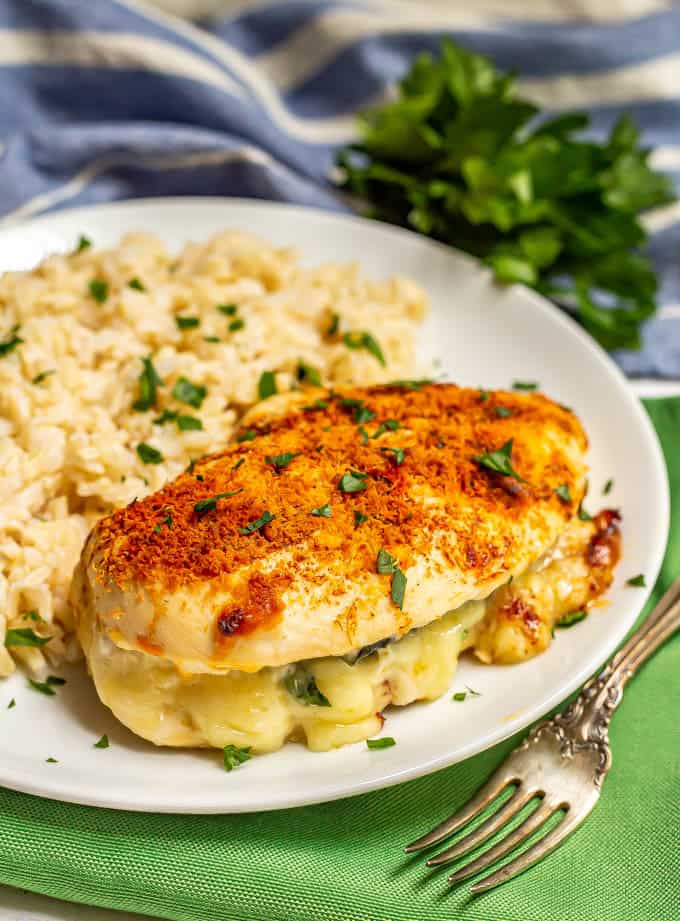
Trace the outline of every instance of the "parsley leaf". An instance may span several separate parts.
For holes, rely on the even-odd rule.
[[[298,665],[286,676],[285,683],[286,688],[291,695],[306,705],[326,707],[331,706],[330,702],[317,686],[314,676],[303,667]]]
[[[301,456],[301,452],[291,453],[293,452],[285,452],[275,456],[268,455],[265,458],[266,463],[272,465],[278,470],[282,469],[288,466],[296,456]]]
[[[332,511],[329,503],[314,509],[312,509],[311,514],[314,516],[319,517],[332,518]]]
[[[387,551],[383,548],[380,548],[377,557],[376,566],[378,574],[393,574],[398,568],[398,564],[395,558]]]
[[[369,516],[358,510],[355,510],[354,515],[354,521],[355,527],[358,527],[365,522],[369,520]]]
[[[51,637],[40,637],[30,628],[11,628],[6,630],[5,639],[5,647],[15,646],[40,647],[45,645],[50,641]]]
[[[536,382],[517,380],[515,380],[512,385],[512,389],[519,391],[535,391],[540,385]]]
[[[28,679],[28,683],[31,688],[47,696],[54,696],[56,693],[54,689],[55,686],[61,686],[66,683],[65,679],[55,676],[49,675],[45,682],[39,682],[32,679]]]
[[[434,383],[432,379],[422,378],[424,379],[414,379],[412,380],[402,379],[389,382],[382,386],[392,389],[400,389],[410,391],[415,391],[419,390],[424,386]]]
[[[274,520],[277,517],[266,510],[261,516],[248,524],[244,527],[239,527],[238,530],[241,535],[247,535],[260,530]]]
[[[467,692],[457,692],[453,694],[452,700],[457,702],[461,702],[465,700],[467,696]]]
[[[136,452],[144,464],[155,465],[162,463],[164,458],[160,451],[147,444],[142,442],[136,446]]]
[[[251,429],[241,432],[237,437],[237,442],[240,443],[253,440],[257,437],[258,433],[256,430]]]
[[[91,240],[87,237],[83,235],[80,235],[76,246],[74,252],[79,253],[91,247]]]
[[[373,750],[379,750],[395,746],[397,741],[392,737],[382,737],[375,739],[367,739],[366,742],[368,749]]]
[[[642,574],[637,575],[637,576],[630,578],[626,581],[626,586],[637,587],[646,587],[645,576]]]
[[[16,348],[16,347],[24,342],[24,340],[18,336],[19,326],[15,325],[10,331],[10,332],[6,340],[0,341],[0,357],[4,357]]]
[[[176,419],[177,426],[180,431],[199,430],[203,429],[202,421],[198,418],[186,415],[178,415]]]
[[[365,423],[372,420],[376,415],[362,400],[351,398],[342,398],[339,402],[343,408],[352,410],[354,422],[358,424]]]
[[[537,107],[518,93],[513,75],[498,71],[489,59],[444,39],[439,55],[419,54],[399,84],[396,98],[368,109],[358,117],[359,140],[337,154],[344,190],[365,203],[372,217],[400,224],[465,250],[488,262],[501,282],[521,282],[576,306],[579,321],[606,347],[638,348],[640,326],[655,310],[656,281],[648,256],[641,253],[647,235],[638,218],[641,211],[673,200],[671,178],[654,171],[649,164],[649,149],[641,146],[638,132],[628,114],[621,117],[607,138],[597,142],[588,134],[589,118],[585,113],[569,113],[540,121]]]
[[[181,330],[196,328],[200,326],[200,320],[198,317],[184,316],[175,316],[175,320],[177,327]]]
[[[251,759],[251,747],[238,747],[231,744],[224,747],[223,752],[223,757],[224,769],[229,772],[238,767],[242,764]]]
[[[56,373],[56,369],[50,369],[45,371],[41,372],[34,377],[31,382],[34,385],[38,385],[42,383],[47,377],[52,375]]]
[[[400,609],[402,609],[407,581],[406,577],[400,569],[397,569],[392,576],[391,595],[392,602]]]
[[[397,466],[401,465],[405,459],[405,453],[403,449],[399,448],[383,447],[379,450],[384,453],[391,453],[393,462]]]
[[[278,392],[275,375],[273,371],[264,371],[261,375],[258,384],[258,398],[262,400],[266,399]]]
[[[229,304],[220,304],[216,306],[216,309],[227,316],[233,316],[237,313],[238,307],[236,304],[231,303]]]
[[[393,419],[388,419],[381,423],[371,437],[371,438],[375,439],[381,436],[384,432],[389,430],[392,431],[400,429],[400,424],[397,420]]]
[[[366,480],[368,475],[354,471],[350,471],[342,476],[338,483],[338,489],[342,492],[350,494],[365,490],[367,486]]]
[[[100,749],[105,749],[109,747],[109,741],[108,736],[104,733],[97,742],[93,744],[93,747]]]
[[[186,403],[197,409],[200,408],[204,399],[207,394],[207,389],[200,385],[195,385],[182,375],[175,384],[172,390],[172,396],[179,401]]]
[[[554,490],[555,493],[562,502],[566,503],[570,503],[572,500],[568,484],[562,484]]]
[[[392,574],[391,597],[394,604],[401,609],[403,607],[403,603],[407,581],[403,573],[400,569],[397,560],[387,551],[382,547],[378,553],[376,563],[376,569],[379,574]]]
[[[133,404],[133,409],[140,411],[145,411],[155,407],[157,400],[157,388],[163,385],[163,382],[157,373],[149,355],[149,357],[142,358],[143,369],[138,379],[139,389],[139,397]]]
[[[603,495],[608,495],[610,492],[614,484],[614,480],[613,479],[609,479],[605,484],[602,491]]]
[[[313,367],[307,364],[303,361],[299,359],[296,373],[297,381],[305,381],[314,386],[321,387],[321,380],[319,372]]]
[[[91,297],[99,303],[103,303],[107,300],[109,293],[109,285],[105,280],[99,279],[92,279],[89,284],[89,290]]]
[[[13,697],[9,702],[6,709],[13,709],[16,705],[16,701]]]
[[[513,439],[509,439],[502,447],[495,451],[489,452],[474,456],[473,459],[477,464],[499,474],[511,477],[521,482],[527,483],[513,468],[511,462]]]
[[[222,499],[230,498],[242,492],[242,487],[234,491],[216,494],[215,496],[202,500],[194,505],[194,512],[199,516],[201,516],[212,510],[216,509],[218,501]]]
[[[328,327],[326,331],[326,336],[331,337],[337,335],[339,329],[340,323],[340,315],[334,312],[331,316]]]
[[[239,331],[245,328],[245,321],[241,318],[236,318],[229,323],[228,327],[228,331],[234,333]]]
[[[374,356],[379,363],[384,367],[386,366],[386,361],[380,345],[377,341],[369,332],[364,331],[362,332],[348,332],[343,335],[343,342],[351,350],[364,349]]]
[[[144,292],[147,290],[139,278],[135,277],[128,282],[128,287],[132,289],[140,292]]]
[[[578,519],[584,521],[592,521],[592,517],[583,506],[582,500],[578,508],[577,515]]]
[[[307,412],[308,411],[312,412],[326,409],[330,405],[328,401],[321,399],[317,399],[311,404],[302,406],[302,410]]]
[[[506,418],[512,416],[512,410],[508,408],[501,406],[496,405],[494,408],[496,415],[502,418]]]
[[[558,628],[568,628],[583,620],[588,616],[588,612],[585,610],[577,610],[568,613],[555,622],[555,626]]]

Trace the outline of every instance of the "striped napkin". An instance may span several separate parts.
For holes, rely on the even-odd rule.
[[[335,147],[355,138],[355,110],[384,97],[418,51],[435,50],[445,35],[521,74],[520,90],[552,113],[575,107],[590,110],[594,135],[602,136],[624,110],[633,114],[654,152],[652,163],[680,180],[680,8],[663,0],[479,0],[475,3],[384,0],[301,0],[227,5],[233,12],[191,23],[134,0],[0,0],[0,214],[10,220],[61,207],[139,196],[182,195],[234,195],[281,200],[342,210],[346,208],[329,178]],[[614,356],[630,376],[680,378],[680,206],[672,205],[647,215],[653,257],[661,280],[659,315],[646,326],[643,349]],[[206,10],[205,0],[163,0],[174,9]]]

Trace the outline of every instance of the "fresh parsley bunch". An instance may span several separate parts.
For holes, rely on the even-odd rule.
[[[587,114],[574,113],[537,123],[538,108],[516,94],[513,76],[499,72],[488,59],[444,40],[438,60],[425,53],[417,58],[401,83],[397,100],[365,111],[360,117],[361,142],[339,152],[344,188],[370,204],[370,216],[408,226],[474,254],[489,264],[501,282],[521,282],[576,308],[582,325],[606,348],[638,348],[640,324],[655,311],[656,279],[648,259],[639,251],[647,236],[637,217],[642,210],[674,200],[669,179],[648,167],[649,150],[639,146],[639,133],[629,117],[621,117],[605,144],[574,137],[590,123]]]

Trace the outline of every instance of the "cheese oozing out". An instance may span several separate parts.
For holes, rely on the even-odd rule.
[[[404,705],[420,699],[434,699],[444,694],[451,681],[461,652],[470,642],[471,630],[484,617],[486,602],[473,601],[352,664],[341,657],[328,657],[306,661],[303,666],[331,705],[327,706],[308,704],[290,694],[285,679],[297,665],[267,668],[253,674],[231,670],[222,675],[206,674],[182,675],[171,661],[120,648],[103,634],[90,635],[87,652],[89,667],[101,699],[132,731],[158,745],[208,747],[249,746],[257,753],[275,751],[289,739],[304,741],[311,750],[322,751],[370,737],[382,728],[381,710],[390,703]]]

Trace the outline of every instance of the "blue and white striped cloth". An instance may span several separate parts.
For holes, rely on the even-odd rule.
[[[0,0],[0,212],[7,221],[62,207],[136,196],[196,194],[253,196],[345,210],[328,177],[335,147],[355,137],[354,111],[383,97],[419,50],[435,50],[444,35],[493,58],[499,67],[517,70],[524,93],[553,112],[575,107],[589,109],[596,135],[604,134],[624,109],[632,113],[654,151],[653,162],[680,181],[680,8],[664,0],[479,0],[473,3],[414,0],[282,0],[248,5],[241,12],[192,25],[135,0]],[[652,252],[660,277],[660,314],[646,326],[643,350],[615,356],[631,376],[680,378],[680,207],[672,205],[647,215]],[[582,12],[590,3],[597,15],[586,18]]]

